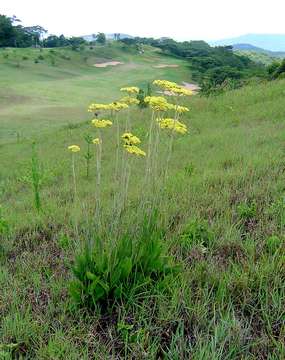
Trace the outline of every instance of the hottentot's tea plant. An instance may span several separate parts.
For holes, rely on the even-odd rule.
[[[158,198],[160,191],[153,197],[153,192],[158,189],[158,182],[162,188],[168,177],[168,170],[176,134],[186,134],[188,130],[186,125],[179,118],[190,109],[177,103],[182,96],[193,94],[192,92],[172,82],[164,80],[156,80],[153,84],[161,89],[163,93],[173,97],[176,104],[171,103],[163,96],[148,96],[144,98],[145,104],[150,108],[152,113],[149,125],[147,150],[142,149],[142,140],[130,131],[131,125],[129,107],[141,104],[137,97],[140,89],[136,87],[125,87],[120,89],[128,95],[117,101],[107,104],[92,103],[87,110],[94,114],[95,118],[90,122],[97,132],[97,137],[92,141],[95,146],[96,156],[96,190],[95,194],[96,214],[95,219],[97,230],[94,242],[87,241],[81,253],[77,258],[74,267],[75,279],[72,283],[70,291],[73,298],[78,305],[94,308],[98,304],[106,306],[111,304],[120,299],[129,299],[136,294],[143,293],[145,288],[165,277],[166,273],[172,268],[165,254],[161,233],[157,228],[158,218],[155,210],[160,203]],[[116,129],[116,157],[114,173],[115,195],[113,199],[113,208],[110,221],[102,218],[100,195],[101,178],[102,146],[103,142],[102,138],[103,130],[114,125]],[[132,229],[127,229],[120,223],[122,211],[126,208],[133,161],[135,157],[142,159],[146,158],[144,187],[138,208],[140,214],[138,224],[132,224]],[[168,142],[164,158],[159,153],[159,146],[161,131],[168,133]],[[81,149],[76,145],[72,145],[68,148],[72,153],[72,165],[74,181],[74,191],[76,196],[76,188],[74,154]],[[125,120],[123,124],[120,118],[120,113],[124,113]],[[101,224],[108,224],[107,228],[102,231]],[[143,225],[140,219],[144,219]],[[125,130],[122,134],[121,128]],[[107,136],[108,132],[103,135]]]

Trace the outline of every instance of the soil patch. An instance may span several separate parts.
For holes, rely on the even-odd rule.
[[[179,65],[173,64],[160,64],[152,67],[157,68],[175,68],[179,67]]]
[[[116,61],[108,61],[110,62],[98,63],[94,64],[95,67],[100,68],[106,68],[108,66],[115,66],[123,64],[122,62]]]

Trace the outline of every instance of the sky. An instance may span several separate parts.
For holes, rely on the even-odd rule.
[[[83,0],[79,1],[67,0],[50,0],[46,1],[32,0],[0,0],[0,13],[9,16],[15,15],[21,20],[23,25],[40,25],[47,29],[50,34],[70,36],[86,35],[99,32],[110,33],[126,33],[134,36],[159,37],[166,36],[180,41],[187,40],[215,40],[237,36],[249,33],[285,33],[284,21],[285,5],[285,0],[241,0],[237,1],[231,0],[159,0]]]

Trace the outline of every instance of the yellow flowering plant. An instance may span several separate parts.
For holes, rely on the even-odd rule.
[[[138,94],[139,92],[139,88],[134,86],[130,86],[132,87],[122,87],[120,90],[120,91],[129,93],[130,94]]]
[[[92,125],[96,127],[97,128],[105,128],[113,125],[112,121],[105,119],[95,119],[91,121]]]

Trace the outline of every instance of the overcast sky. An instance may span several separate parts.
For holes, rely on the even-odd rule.
[[[211,40],[237,36],[248,33],[285,33],[284,17],[285,11],[285,0],[241,0],[237,1],[229,0],[171,0],[83,0],[79,1],[73,0],[50,0],[46,1],[32,0],[0,0],[0,14],[9,15],[15,15],[22,20],[24,25],[40,25],[46,28],[52,34],[61,34],[78,36],[100,32],[110,33],[117,32],[138,36],[157,37],[165,36],[180,40],[187,40],[198,39]]]

